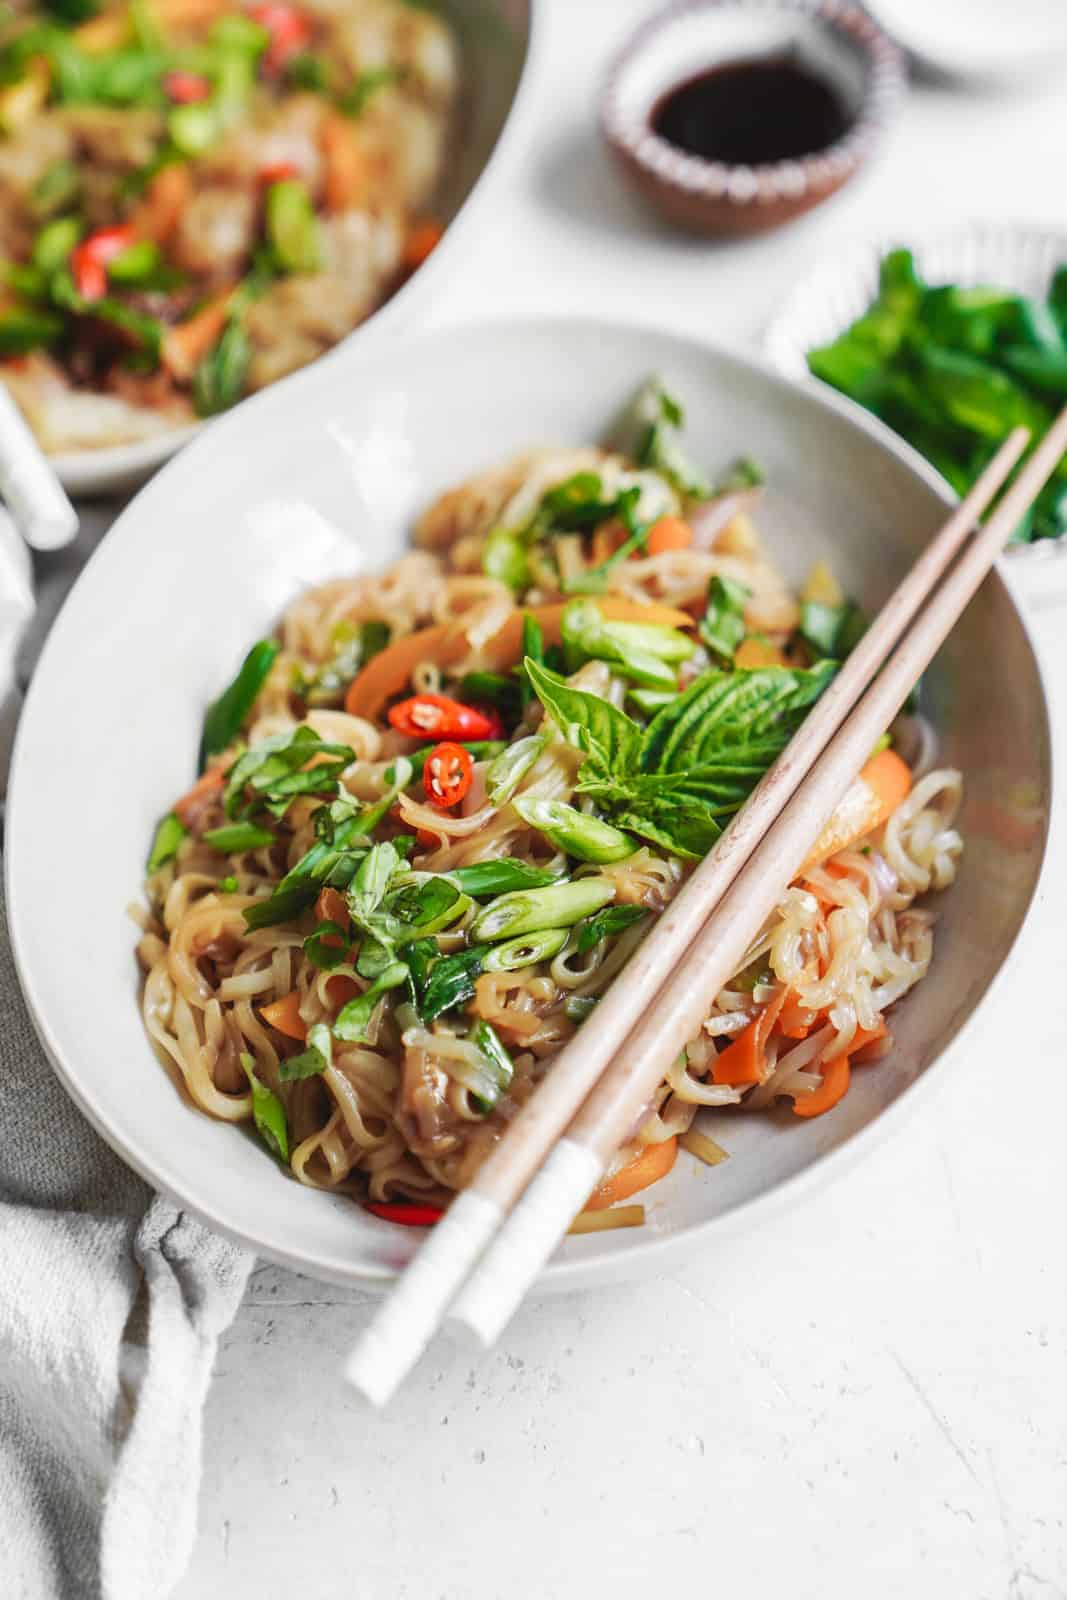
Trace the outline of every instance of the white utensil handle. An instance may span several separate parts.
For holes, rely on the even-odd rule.
[[[52,550],[68,544],[78,532],[78,517],[58,478],[6,387],[0,381],[0,493],[23,537],[30,546],[39,550]]]
[[[565,1137],[559,1141],[514,1208],[450,1309],[448,1321],[470,1334],[485,1348],[491,1346],[510,1320],[535,1275],[547,1261],[602,1175],[602,1164],[589,1147]]]
[[[479,1256],[501,1219],[500,1207],[470,1189],[456,1196],[357,1342],[345,1367],[345,1379],[373,1405],[383,1406],[429,1343],[451,1298],[458,1265],[465,1276]]]

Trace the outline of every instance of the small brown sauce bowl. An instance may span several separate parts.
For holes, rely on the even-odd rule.
[[[859,7],[844,0],[683,0],[643,23],[614,61],[603,92],[600,121],[605,138],[632,184],[666,219],[690,231],[713,236],[740,236],[770,230],[808,211],[839,190],[867,160],[907,82],[902,53]],[[656,133],[653,125],[668,98],[682,86],[746,63],[786,61],[833,93],[845,113],[843,134],[824,148],[792,158],[757,164],[729,163],[689,152]]]

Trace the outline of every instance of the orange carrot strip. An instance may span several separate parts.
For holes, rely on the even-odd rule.
[[[884,749],[867,762],[827,823],[802,867],[800,875],[870,834],[883,824],[909,793],[911,786],[911,772],[905,762],[891,749]]]
[[[171,163],[161,169],[150,182],[140,203],[132,213],[130,219],[139,236],[153,240],[160,244],[165,243],[176,230],[192,194],[192,181],[188,165],[184,163]]]
[[[434,219],[426,219],[413,225],[409,231],[405,240],[403,251],[403,265],[411,273],[423,264],[439,243],[444,233],[444,227]]]
[[[306,1040],[307,1026],[299,1012],[300,995],[294,989],[280,999],[261,1008],[260,1017],[272,1027],[289,1037],[296,1039],[302,1042]]]
[[[753,637],[743,640],[735,653],[734,660],[735,667],[750,669],[785,665],[785,659],[780,648],[768,641]]]
[[[803,1117],[814,1117],[830,1109],[842,1099],[849,1087],[852,1059],[869,1045],[885,1037],[887,1030],[884,1020],[880,1019],[874,1028],[869,1030],[857,1028],[848,1052],[821,1067],[822,1083],[812,1094],[796,1095],[793,1106],[794,1114]]]
[[[742,1087],[761,1082],[764,1074],[766,1043],[785,1001],[787,991],[783,987],[755,1020],[747,1026],[727,1048],[715,1058],[712,1068],[713,1083],[735,1087]]]
[[[162,342],[161,357],[163,364],[173,377],[186,381],[191,378],[200,361],[220,337],[226,324],[232,291],[228,290],[211,298],[188,319],[168,329]]]
[[[626,1164],[601,1182],[586,1202],[585,1210],[602,1210],[662,1179],[673,1167],[677,1153],[677,1139],[673,1136],[661,1142],[647,1145]]]
[[[187,828],[192,826],[197,803],[223,788],[224,784],[224,775],[220,766],[206,770],[189,791],[176,802],[173,809],[179,820]]]
[[[850,1065],[848,1055],[841,1055],[822,1067],[822,1083],[813,1093],[795,1096],[793,1112],[799,1117],[815,1117],[830,1109],[841,1100],[847,1091],[850,1079]]]
[[[351,120],[343,114],[331,113],[324,118],[320,137],[325,169],[324,195],[327,212],[335,215],[354,208],[360,199],[365,180],[365,167],[356,131]]]
[[[689,524],[679,517],[666,515],[659,518],[653,525],[648,535],[646,550],[650,556],[687,548],[693,543],[693,533]]]
[[[471,649],[461,624],[440,624],[405,635],[374,656],[348,688],[345,709],[351,714],[373,721],[387,701],[408,687],[414,667],[422,661],[431,661],[444,668],[457,664]],[[563,604],[513,611],[496,635],[486,642],[483,653],[486,669],[501,670],[517,662],[522,652],[523,615],[528,613],[541,625],[546,645],[560,644]],[[695,620],[688,614],[663,605],[642,603],[615,596],[599,599],[596,603],[606,620],[640,622],[677,628],[692,628]]]

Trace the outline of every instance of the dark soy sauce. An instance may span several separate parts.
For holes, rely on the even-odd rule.
[[[651,127],[657,135],[688,154],[728,164],[757,165],[795,159],[825,150],[845,134],[852,119],[836,92],[792,55],[729,62],[689,79],[663,96],[652,110]]]

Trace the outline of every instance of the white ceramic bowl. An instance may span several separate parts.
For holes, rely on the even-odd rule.
[[[447,225],[444,238],[426,262],[370,317],[322,359],[330,360],[343,348],[347,356],[403,329],[444,273],[462,263],[463,239],[471,232],[470,223],[491,192],[490,172],[496,165],[530,75],[528,70],[534,45],[534,15],[536,0],[442,0],[442,11],[457,32],[463,72],[454,143],[434,208]],[[132,490],[202,430],[203,424],[193,423],[170,429],[149,440],[102,449],[63,453],[51,458],[67,492],[77,496],[103,496]]]
[[[202,711],[249,645],[304,586],[394,557],[420,507],[443,487],[528,444],[596,440],[646,375],[659,371],[687,406],[691,450],[711,466],[754,452],[773,484],[760,521],[791,576],[827,553],[846,586],[874,607],[944,514],[943,493],[933,472],[875,421],[845,402],[688,338],[580,319],[489,324],[432,335],[352,362],[328,362],[254,399],[209,429],[141,492],[90,561],[53,629],[37,669],[19,729],[9,801],[6,864],[9,913],[20,976],[40,1034],[63,1082],[98,1129],[139,1172],[213,1225],[265,1255],[316,1275],[369,1283],[386,1281],[414,1247],[412,1237],[338,1197],[297,1187],[246,1132],[209,1120],[185,1101],[142,1033],[128,902],[137,897],[153,823],[192,779]],[[1044,696],[1025,628],[1002,581],[990,578],[927,677],[926,705],[943,738],[943,756],[967,772],[964,870],[944,905],[933,974],[893,1018],[898,1045],[889,1061],[861,1075],[844,1103],[822,1119],[720,1116],[711,1127],[732,1158],[713,1172],[687,1159],[650,1196],[646,1228],[567,1239],[546,1276],[551,1287],[632,1273],[709,1242],[723,1225],[746,1222],[775,1198],[797,1204],[801,1183],[868,1145],[920,1096],[912,1086],[956,1039],[1003,963],[1026,912],[1043,856],[1051,766]]]
[[[764,350],[779,371],[824,390],[828,387],[809,373],[806,352],[831,341],[868,308],[877,293],[880,261],[889,250],[905,245],[913,251],[919,272],[931,284],[951,282],[966,286],[989,284],[1031,296],[1045,297],[1055,270],[1067,261],[1067,230],[987,222],[974,222],[916,235],[895,235],[864,243],[816,267],[788,295],[765,332]],[[1027,566],[1067,554],[1067,537],[1010,548],[1009,559]]]

